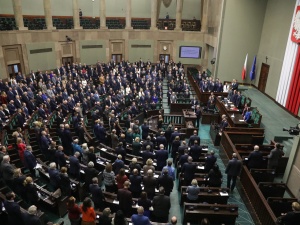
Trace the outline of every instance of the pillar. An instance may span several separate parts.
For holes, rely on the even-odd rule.
[[[44,7],[44,11],[46,24],[47,30],[52,30],[57,28],[53,27],[52,15],[51,6],[51,0],[45,0],[43,1]]]
[[[78,0],[73,0],[73,19],[74,29],[82,29],[82,27],[80,27],[79,9],[78,4]]]
[[[201,3],[201,16],[200,27],[200,31],[207,33],[208,29],[208,9],[209,11],[208,6],[208,0],[202,0]]]
[[[22,12],[22,1],[20,0],[15,0],[11,1],[13,2],[13,7],[14,13],[16,24],[18,30],[28,30],[28,28],[23,26],[25,25],[24,24]]]
[[[183,29],[181,27],[182,14],[183,4],[183,0],[177,0],[176,13],[176,25],[175,30],[179,30]]]
[[[100,0],[100,29],[107,29],[106,24],[106,0]]]
[[[151,28],[149,29],[153,30],[157,30],[157,9],[158,3],[157,1],[159,0],[151,0]]]
[[[127,0],[126,3],[126,24],[125,29],[133,29],[131,25],[131,11],[132,9],[131,4],[131,0]]]

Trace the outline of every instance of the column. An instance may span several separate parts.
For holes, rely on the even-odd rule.
[[[47,30],[52,30],[57,28],[53,27],[52,15],[51,6],[51,0],[45,0],[43,1],[44,7],[44,11],[46,24]]]
[[[153,30],[157,30],[157,7],[158,6],[157,2],[158,4],[157,0],[151,0],[151,28],[149,29]]]
[[[202,0],[201,3],[201,16],[200,27],[200,31],[205,32],[206,34],[208,27],[208,0]]]
[[[15,0],[11,1],[13,2],[13,8],[15,17],[16,25],[18,30],[28,30],[28,28],[23,26],[25,25],[24,24],[22,12],[22,1],[20,0]]]
[[[74,29],[82,29],[82,27],[80,27],[79,9],[78,4],[78,0],[73,0],[73,19]]]
[[[100,0],[100,29],[107,29],[106,24],[106,0]]]
[[[131,0],[127,0],[126,3],[126,24],[125,29],[133,29],[131,25],[131,11],[132,9],[131,4]]]
[[[183,0],[177,0],[176,13],[176,25],[175,30],[182,30],[181,26],[182,14],[183,4]]]

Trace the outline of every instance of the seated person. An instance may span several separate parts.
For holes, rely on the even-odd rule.
[[[244,116],[244,121],[248,123],[252,123],[251,117],[252,113],[251,114],[250,108],[247,108],[247,110]]]

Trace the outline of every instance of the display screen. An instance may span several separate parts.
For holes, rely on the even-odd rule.
[[[193,46],[180,46],[179,57],[182,58],[201,58],[201,47]]]

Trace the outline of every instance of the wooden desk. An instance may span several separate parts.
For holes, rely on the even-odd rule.
[[[236,218],[238,217],[238,206],[236,205],[232,205],[210,204],[206,204],[188,203],[184,203],[184,210],[183,225],[187,222],[195,223],[200,224],[200,223],[203,218],[207,218],[210,222],[212,224],[218,224],[235,225]],[[193,207],[193,209],[190,208]]]
[[[191,109],[192,105],[193,104],[187,103],[189,104],[185,103],[170,103],[170,114],[181,114],[182,116],[182,110],[185,109]]]
[[[197,119],[197,115],[196,117],[194,110],[190,109],[182,109],[182,112],[184,117],[184,121],[185,123],[191,121],[195,127],[195,123]]]
[[[147,121],[149,125],[149,129],[153,132],[157,133],[158,131],[158,115],[154,116],[151,116],[151,117],[147,119]]]
[[[227,117],[228,124],[232,127],[248,127],[248,123],[244,122],[243,117],[240,113],[238,109],[233,108],[229,108],[225,106],[225,105],[221,100],[220,98],[216,98],[216,106],[218,109],[221,115],[225,114]],[[233,116],[235,117],[232,117]]]
[[[220,117],[221,116],[217,113],[209,112],[204,111],[202,107],[200,109],[202,115],[201,120],[201,122],[202,124],[206,124],[219,123]]]

